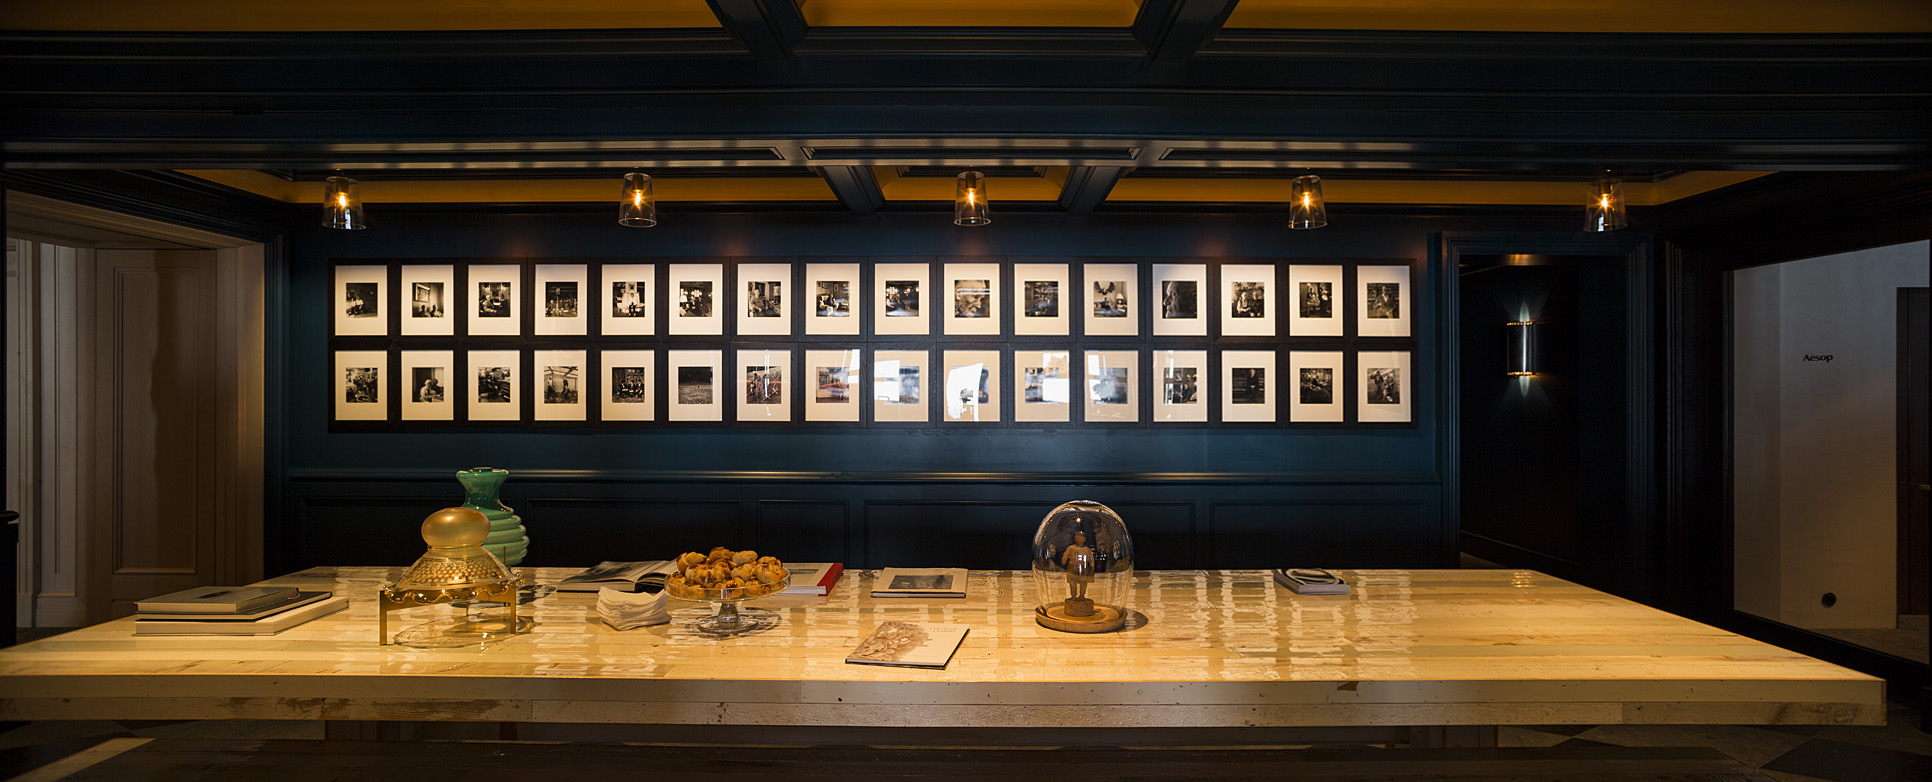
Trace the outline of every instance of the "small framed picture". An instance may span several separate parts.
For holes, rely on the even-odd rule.
[[[335,282],[335,309],[334,332],[336,336],[388,336],[388,324],[385,293],[388,271],[386,266],[364,265],[339,265],[334,268]]]
[[[670,296],[667,333],[671,335],[723,335],[719,296],[723,291],[723,264],[670,264],[667,291]]]
[[[791,350],[755,348],[737,350],[737,376],[739,384],[738,422],[790,422],[790,409],[787,388],[790,372]]]
[[[1412,421],[1411,412],[1410,351],[1364,351],[1357,354],[1360,393],[1357,402],[1357,421],[1361,423],[1406,423]]]
[[[722,350],[670,350],[666,352],[667,408],[667,421],[698,421],[719,422],[723,420],[723,401],[720,384],[723,370]]]
[[[1151,331],[1154,336],[1207,336],[1207,319],[1203,315],[1203,301],[1206,291],[1207,266],[1200,264],[1157,265],[1152,266],[1153,278],[1152,283],[1156,300]]]
[[[1221,335],[1228,336],[1270,337],[1275,335],[1275,318],[1274,293],[1275,267],[1271,265],[1245,264],[1227,264],[1220,267],[1221,309]]]
[[[1291,351],[1288,355],[1289,380],[1295,384],[1290,405],[1289,421],[1299,423],[1327,422],[1336,423],[1345,421],[1342,401],[1345,397],[1343,353],[1339,351]]]
[[[1015,350],[1014,354],[1015,404],[1014,421],[1032,423],[1069,423],[1075,385],[1072,370],[1072,352],[1068,350]]]
[[[1090,263],[1083,266],[1083,296],[1072,298],[1082,306],[1084,334],[1088,336],[1137,336],[1139,315],[1136,295],[1138,268],[1135,264],[1114,264]]]
[[[473,336],[521,336],[521,309],[519,297],[523,267],[513,264],[481,264],[468,267],[468,280],[466,288],[466,307],[468,314],[468,335]]]
[[[338,421],[387,421],[390,415],[385,384],[388,380],[389,352],[381,350],[368,351],[335,351],[334,356],[334,371],[331,386],[334,393],[334,418]]]
[[[806,267],[806,293],[812,296],[812,309],[806,315],[804,332],[808,335],[856,336],[861,333],[861,321],[858,296],[860,289],[860,265],[856,263],[808,263]]]
[[[1222,402],[1222,418],[1223,422],[1270,423],[1276,420],[1274,400],[1271,391],[1276,360],[1276,352],[1264,350],[1240,350],[1221,352],[1223,397]]]
[[[1095,351],[1084,352],[1085,374],[1085,421],[1092,422],[1134,423],[1139,421],[1138,388],[1138,352],[1133,350]]]
[[[1357,337],[1407,337],[1411,335],[1409,318],[1412,307],[1410,267],[1406,265],[1365,265],[1357,266],[1358,310]]]
[[[1063,263],[1053,264],[1018,263],[1013,265],[1014,336],[1065,336],[1070,334],[1069,324],[1071,308],[1068,265]]]
[[[402,351],[399,355],[399,370],[404,392],[401,402],[401,419],[405,421],[449,421],[454,419],[455,374],[454,351]]]
[[[791,334],[792,265],[788,263],[755,263],[737,266],[737,287],[743,296],[741,305],[737,309],[737,334],[742,335],[787,336]]]
[[[605,336],[648,336],[654,334],[655,310],[655,266],[651,264],[606,264],[600,268],[600,295],[604,303],[601,321],[601,334]]]
[[[1297,265],[1289,266],[1288,294],[1294,297],[1294,303],[1290,313],[1289,335],[1296,337],[1339,337],[1344,335],[1343,298],[1337,295],[1343,290],[1343,267],[1339,265]]]
[[[454,292],[454,271],[451,265],[405,265],[400,268],[400,289],[405,298],[400,329],[400,336],[454,336],[454,319],[448,307],[451,296]]]
[[[513,350],[477,350],[468,352],[466,373],[471,381],[470,390],[465,394],[468,400],[466,416],[469,421],[521,421],[521,404],[519,391],[521,371],[520,352]]]
[[[543,336],[581,336],[587,334],[587,317],[584,311],[583,298],[587,288],[587,268],[581,264],[540,264],[535,266],[535,287],[540,297],[533,325],[533,334]]]
[[[651,393],[655,366],[655,350],[605,350],[599,353],[602,377],[605,381],[601,393],[600,420],[608,422],[627,421],[631,422],[650,421],[654,419],[655,398]]]
[[[943,268],[947,300],[943,301],[944,333],[948,335],[981,335],[996,336],[1001,333],[999,298],[1000,268],[998,263],[945,263]]]
[[[859,403],[857,399],[863,374],[860,349],[845,349],[841,350],[805,350],[803,376],[815,383],[804,396],[804,420],[810,422],[844,422],[855,423],[861,420]]]
[[[944,355],[943,387],[941,401],[943,420],[951,422],[996,423],[1000,422],[1000,350],[945,350]]]
[[[1153,352],[1150,370],[1153,374],[1155,400],[1151,407],[1150,420],[1159,423],[1204,423],[1208,421],[1208,401],[1210,394],[1208,355],[1204,350],[1160,350]]]
[[[927,335],[930,330],[930,316],[923,297],[929,292],[930,263],[883,263],[875,266],[874,277],[876,308],[873,324],[874,333],[878,335]]]
[[[533,355],[533,371],[542,388],[535,400],[533,419],[539,421],[586,421],[587,406],[586,402],[588,371],[586,350],[534,350]]]
[[[874,350],[872,360],[872,375],[873,421],[880,422],[922,423],[928,421],[926,389],[929,378],[929,352],[924,350]]]

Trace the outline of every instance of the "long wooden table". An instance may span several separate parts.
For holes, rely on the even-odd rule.
[[[689,625],[709,608],[682,603],[672,624],[618,633],[596,619],[593,595],[559,593],[533,603],[536,631],[483,649],[429,650],[377,646],[374,594],[399,568],[314,568],[264,583],[331,589],[355,599],[346,611],[270,637],[135,637],[128,618],[0,651],[0,719],[279,719],[760,726],[1051,728],[1256,728],[1298,726],[1488,726],[1514,724],[1883,724],[1883,681],[1529,570],[1342,571],[1356,588],[1349,596],[1299,596],[1276,586],[1263,571],[1156,571],[1138,576],[1133,606],[1146,621],[1117,634],[1077,635],[1049,631],[1033,622],[1033,578],[1026,572],[973,572],[967,599],[872,599],[872,572],[850,572],[826,598],[773,597],[753,602],[780,614],[776,629],[726,640],[704,636]],[[857,666],[842,662],[860,638],[888,619],[966,624],[972,631],[945,670]],[[538,582],[553,582],[573,570],[535,569]]]

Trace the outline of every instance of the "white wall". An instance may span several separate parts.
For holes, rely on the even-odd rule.
[[[1918,242],[1741,270],[1733,275],[1733,429],[1734,583],[1737,609],[1802,628],[1889,628],[1896,624],[1896,377],[1897,288],[1927,286],[1932,243]],[[1835,607],[1826,608],[1820,599],[1827,592],[1837,596]]]

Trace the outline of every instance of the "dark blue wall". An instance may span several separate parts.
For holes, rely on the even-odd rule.
[[[424,514],[460,498],[451,471],[483,464],[512,470],[505,498],[522,513],[534,539],[528,565],[580,565],[608,558],[662,558],[693,547],[753,545],[793,560],[836,559],[857,566],[914,565],[1023,566],[1032,528],[1059,501],[1086,497],[1115,505],[1136,535],[1144,567],[1439,566],[1455,561],[1455,499],[1445,486],[1443,406],[1455,404],[1438,388],[1442,353],[1444,270],[1434,256],[1438,232],[1573,231],[1573,219],[1336,215],[1330,228],[1290,232],[1275,214],[1002,214],[986,229],[957,229],[940,213],[667,213],[653,230],[621,229],[607,209],[519,213],[501,208],[386,209],[375,204],[367,232],[298,229],[290,238],[288,276],[271,290],[283,351],[272,404],[279,403],[280,520],[270,525],[272,570],[326,563],[406,563],[421,551],[413,529]],[[330,431],[329,262],[334,259],[633,259],[754,256],[808,259],[975,256],[1134,259],[1407,259],[1416,262],[1413,427],[1373,429],[1232,428],[787,430],[755,429],[499,430],[379,433]]]

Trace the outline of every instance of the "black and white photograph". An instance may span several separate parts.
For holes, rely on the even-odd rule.
[[[474,350],[467,353],[464,390],[454,392],[465,397],[466,417],[471,421],[521,421],[522,412],[518,394],[519,372],[522,355],[518,350]]]
[[[549,365],[542,367],[543,403],[547,405],[574,405],[580,402],[580,391],[581,367],[565,365]]]
[[[513,283],[508,281],[477,283],[478,294],[476,314],[478,318],[493,319],[505,319],[513,317]]]
[[[1041,404],[1064,403],[1066,399],[1067,378],[1063,367],[1049,367],[1029,366],[1023,368],[1023,377],[1022,400],[1028,404]]]
[[[787,294],[791,292],[792,265],[787,263],[748,263],[737,266],[737,285],[744,298],[738,308],[737,331],[740,335],[791,336],[791,307]]]
[[[1193,280],[1170,280],[1161,282],[1161,318],[1169,320],[1198,318],[1199,309],[1198,282]]]
[[[1357,400],[1356,421],[1364,423],[1411,423],[1410,351],[1369,352],[1364,351],[1357,354],[1359,392]]]
[[[783,282],[778,280],[746,281],[746,316],[752,318],[780,318],[781,312]]]
[[[1266,369],[1262,367],[1231,367],[1230,397],[1231,403],[1237,405],[1260,405],[1267,403],[1266,384]]]
[[[452,421],[454,406],[453,371],[453,351],[401,351],[399,373],[404,385],[400,397],[401,419],[407,421]]]
[[[1413,291],[1410,282],[1410,267],[1406,265],[1363,264],[1356,267],[1356,287],[1358,298],[1357,336],[1372,337],[1411,337],[1410,324]]]
[[[890,404],[901,405],[918,405],[922,403],[922,395],[921,368],[916,366],[900,366],[892,374],[882,377],[877,389],[877,400]]]
[[[576,318],[579,314],[579,284],[574,281],[552,281],[544,283],[545,318]]]
[[[1167,368],[1163,370],[1162,389],[1164,404],[1171,405],[1189,405],[1198,403],[1200,387],[1200,368],[1192,366]]]
[[[832,350],[824,349],[804,350],[803,359],[803,370],[815,383],[810,393],[803,395],[804,421],[859,423],[862,412],[858,399],[862,376],[861,351],[857,349]]]
[[[1257,319],[1266,317],[1266,286],[1265,282],[1249,281],[1232,281],[1231,289],[1230,316],[1237,319]]]
[[[1149,420],[1156,423],[1205,423],[1208,419],[1208,410],[1212,384],[1209,376],[1208,352],[1203,350],[1157,350],[1152,352],[1150,366],[1153,381]]]
[[[654,302],[655,266],[648,264],[605,264],[597,266],[598,282],[595,286],[586,285],[585,306],[590,306],[594,296],[601,300],[601,333],[605,336],[641,336],[655,334],[657,306]]]
[[[967,378],[951,390],[962,404],[974,406],[988,404],[991,398],[989,386],[991,374],[989,368],[981,366],[962,375]]]
[[[1400,318],[1400,284],[1390,282],[1372,282],[1364,284],[1366,292],[1364,312],[1366,317],[1372,319],[1392,320]]]
[[[946,350],[944,354],[943,394],[939,400],[945,420],[956,422],[995,423],[1000,420],[1000,403],[998,389],[998,377],[1001,355],[998,350]]]
[[[681,405],[714,405],[713,395],[714,387],[714,368],[710,366],[679,366],[676,371],[677,393],[677,402]]]
[[[369,420],[383,421],[389,418],[390,405],[385,384],[391,382],[388,372],[390,355],[387,351],[336,351],[333,355],[334,374],[330,382],[335,421]]]
[[[817,284],[814,306],[816,317],[843,318],[851,317],[851,282],[847,280],[820,280]]]
[[[1135,423],[1139,420],[1136,366],[1140,357],[1138,351],[1121,350],[1117,351],[1088,351],[1084,353],[1086,397],[1084,411],[1085,419],[1089,422]]]
[[[1023,282],[1025,295],[1023,315],[1030,318],[1054,318],[1059,316],[1060,285],[1057,281],[1028,280]]]
[[[677,291],[678,312],[681,318],[709,318],[713,316],[714,298],[714,283],[709,280],[686,280],[679,282]]]
[[[612,297],[610,313],[613,318],[648,318],[647,300],[645,295],[646,287],[645,283],[634,280],[612,282]]]
[[[1071,361],[1073,353],[1067,350],[1015,350],[1013,354],[1015,407],[1015,422],[1069,423],[1078,381]]]
[[[886,317],[897,318],[915,318],[920,316],[920,283],[915,280],[887,280],[884,285],[884,313]]]
[[[755,365],[746,367],[743,375],[745,395],[744,405],[775,405],[783,402],[784,367],[780,366]]]
[[[1273,350],[1229,350],[1220,352],[1222,393],[1220,410],[1222,421],[1240,423],[1271,423],[1276,421],[1276,402],[1269,384],[1275,381],[1276,354]]]
[[[444,301],[445,285],[441,282],[414,282],[409,286],[411,293],[411,301],[410,318],[445,318],[445,306]]]
[[[916,575],[898,574],[890,582],[886,588],[896,590],[948,590],[955,589],[953,575]]]
[[[469,266],[463,305],[467,313],[468,335],[473,336],[518,336],[522,334],[523,308],[518,297],[526,295],[519,286],[523,270],[520,266],[504,264],[490,264]]]
[[[456,292],[453,265],[405,265],[400,268],[399,289],[404,297],[400,330],[400,336],[454,336],[454,319],[451,309]],[[457,306],[455,313],[462,310]]]
[[[1126,282],[1121,280],[1092,281],[1093,293],[1093,316],[1097,318],[1128,318],[1128,300],[1126,294]]]
[[[655,377],[655,351],[645,349],[641,350],[605,350],[600,352],[598,362],[602,379],[600,417],[605,422],[629,421],[633,422],[654,420],[656,404],[652,385]]]
[[[386,266],[362,266],[340,265],[334,268],[335,281],[333,311],[334,334],[338,336],[388,336],[388,319],[384,302],[389,270]]]
[[[1128,369],[1123,367],[1107,367],[1094,370],[1089,380],[1089,400],[1096,405],[1123,405],[1128,403],[1128,395],[1130,387],[1128,377]]]
[[[1324,405],[1333,403],[1334,395],[1334,370],[1329,367],[1302,367],[1298,369],[1299,379],[1299,392],[1298,403],[1302,405]]]
[[[410,386],[413,390],[412,401],[418,403],[438,403],[446,401],[447,387],[447,368],[438,366],[419,366],[410,368]]]
[[[987,318],[991,316],[991,290],[989,281],[984,278],[954,280],[954,304],[953,317],[958,318]]]
[[[1333,284],[1325,281],[1321,282],[1304,281],[1300,283],[1297,299],[1299,307],[1298,316],[1302,318],[1333,318]]]
[[[871,375],[872,420],[879,422],[919,423],[929,421],[929,406],[924,392],[930,358],[929,352],[921,350],[878,350],[871,353]]]

